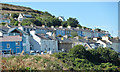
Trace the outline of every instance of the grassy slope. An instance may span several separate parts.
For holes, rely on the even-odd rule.
[[[0,10],[2,8],[6,8],[18,10],[26,10],[24,11],[18,11],[6,10],[2,9],[1,13],[23,13],[27,11],[36,11],[34,10],[29,7],[20,6],[8,4],[2,3],[0,3]],[[36,13],[34,12],[27,12],[30,13]]]
[[[17,57],[13,56],[8,58],[2,58],[3,67],[2,65],[3,70],[22,70],[27,69],[27,71],[30,67],[32,70],[68,70],[66,69],[68,68],[64,67],[64,63],[59,60],[56,58],[52,56],[48,55],[44,55],[40,56],[40,55],[35,56],[28,55],[24,56],[15,56]]]

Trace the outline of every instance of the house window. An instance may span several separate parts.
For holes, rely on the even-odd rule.
[[[10,48],[10,44],[7,44],[7,48]]]
[[[20,45],[19,40],[18,42],[17,40],[16,45]]]

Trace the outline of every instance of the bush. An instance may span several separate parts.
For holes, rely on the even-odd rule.
[[[59,34],[59,35],[56,36],[58,37],[63,37],[63,36]]]
[[[71,50],[70,48],[69,54],[73,55],[73,57],[78,58],[86,58],[86,54],[87,52],[85,48],[86,47],[84,47],[81,45],[78,45],[74,46]]]

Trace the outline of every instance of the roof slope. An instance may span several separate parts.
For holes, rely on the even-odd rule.
[[[4,37],[0,37],[0,42],[4,42],[15,41],[22,41],[22,37],[18,36],[2,36]]]

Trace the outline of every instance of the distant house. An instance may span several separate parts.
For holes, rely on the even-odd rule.
[[[65,20],[63,16],[59,16],[58,19],[62,21],[66,21]]]
[[[77,32],[78,36],[83,37],[82,32],[84,31],[78,27],[74,28],[73,30]]]
[[[57,28],[56,29],[56,36],[60,35],[64,36],[66,33],[65,34],[65,29]]]
[[[7,14],[3,14],[5,15],[0,14],[0,23],[6,23],[10,24],[10,22],[9,15]]]
[[[30,52],[30,47],[29,38],[29,34],[21,30],[16,27],[14,28],[10,28],[8,31],[8,36],[17,36],[18,35],[22,37],[23,44],[23,48],[24,52]]]
[[[34,30],[32,31],[30,31],[31,36],[30,41],[30,43],[32,47],[31,49],[37,51],[46,53],[45,52],[51,53],[49,54],[56,52],[58,52],[58,45],[57,40],[54,39],[54,37],[49,36],[45,34],[36,34]]]
[[[34,27],[36,28],[35,31],[36,33],[41,34],[46,34],[48,31],[47,27],[44,25],[41,26],[43,27],[37,26]]]
[[[6,23],[10,24],[10,19],[0,19],[0,23]]]
[[[102,47],[106,47],[111,48],[112,42],[110,41],[108,36],[103,36],[101,40],[97,40],[96,44],[97,43],[101,43],[100,44],[104,46]]]
[[[36,28],[32,27],[33,26],[18,26],[18,30],[19,29],[29,34],[30,34],[30,31]]]
[[[33,17],[31,16],[33,15],[23,14],[20,13],[18,17],[18,21],[20,22],[24,20],[23,19],[29,18]]]
[[[2,52],[9,52],[10,53],[11,52],[13,54],[17,53],[21,53],[23,49],[22,41],[22,37],[18,36],[2,36],[4,37],[0,37],[0,50],[2,50]]]
[[[7,33],[9,29],[10,28],[6,26],[2,26],[1,24],[0,29],[0,36],[7,36],[8,34]]]
[[[82,45],[87,49],[85,50],[92,49],[94,48],[94,49],[99,47],[99,44],[98,44],[94,42],[83,39],[71,38],[65,39],[67,38],[62,38],[64,39],[58,39],[59,41],[58,46],[58,50],[61,50],[68,51],[72,48],[77,45]],[[95,44],[94,45],[94,43],[95,43]]]

